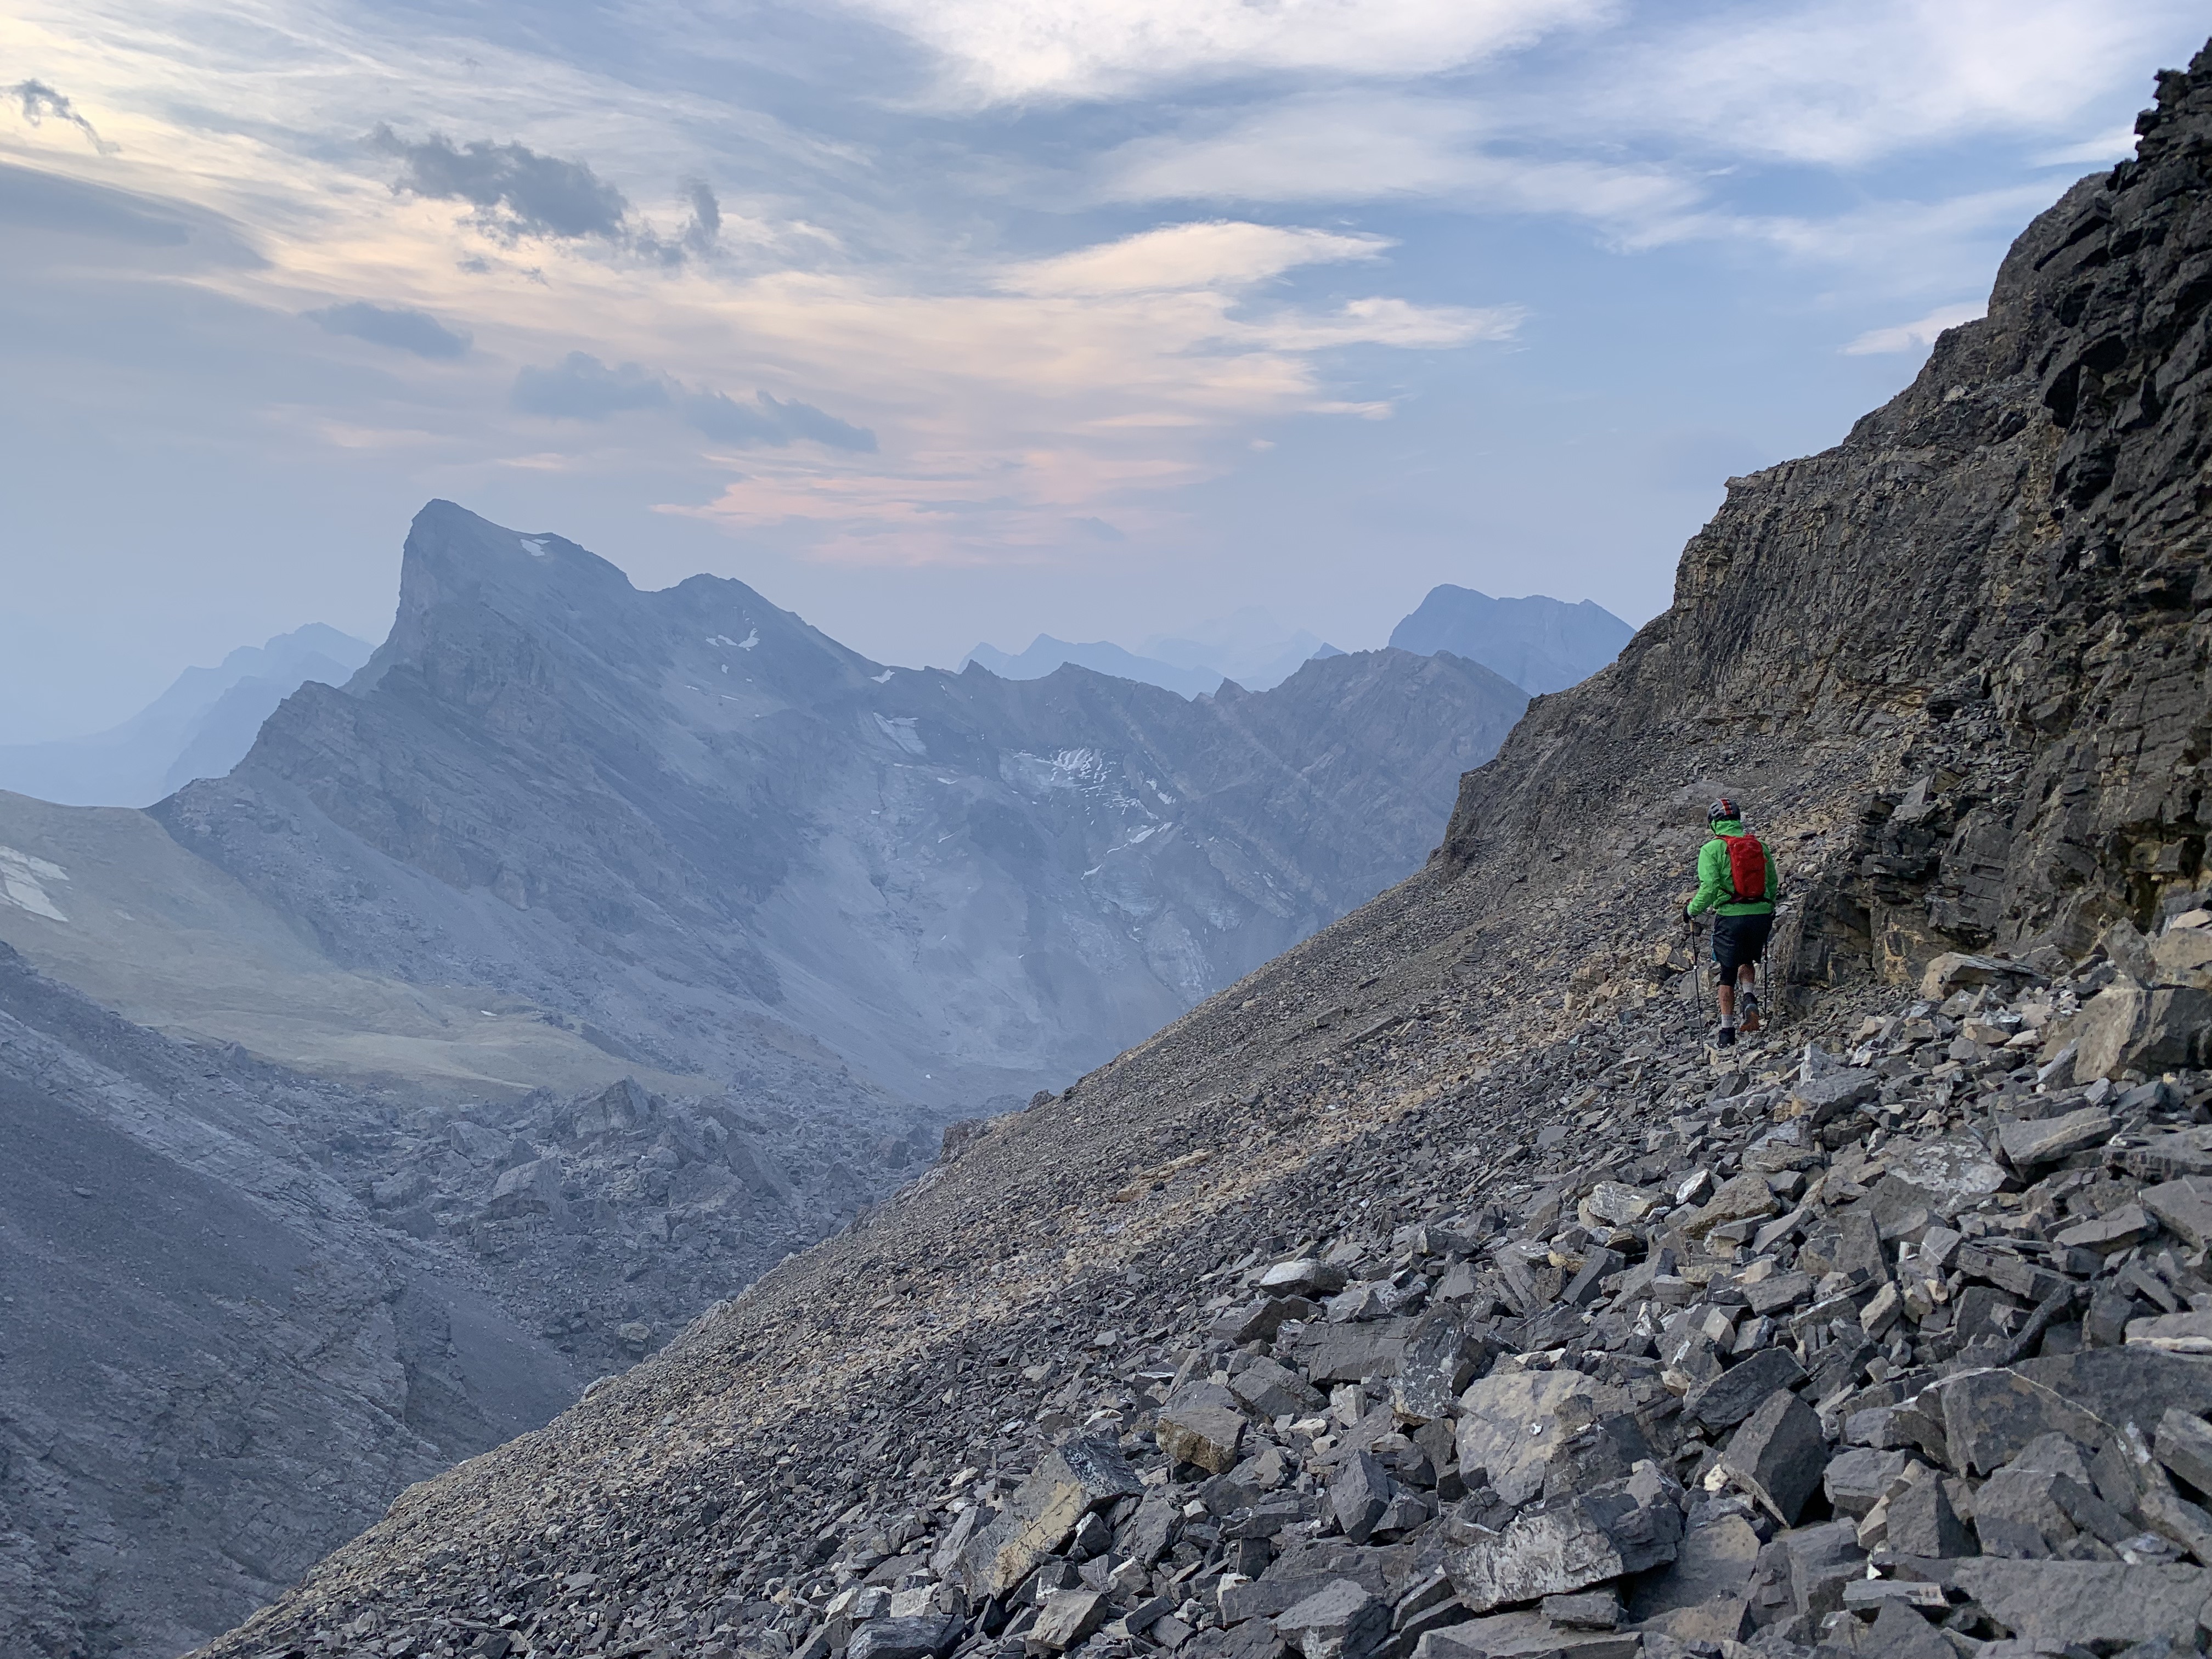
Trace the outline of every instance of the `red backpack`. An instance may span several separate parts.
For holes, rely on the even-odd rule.
[[[1747,833],[1739,836],[1720,836],[1727,848],[1734,902],[1754,902],[1765,900],[1767,883],[1765,851],[1756,836]]]

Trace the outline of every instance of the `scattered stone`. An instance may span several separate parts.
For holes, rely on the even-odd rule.
[[[1160,1449],[1178,1462],[1191,1463],[1217,1474],[1225,1473],[1235,1465],[1247,1423],[1234,1395],[1225,1388],[1209,1382],[1188,1384],[1173,1395],[1160,1408],[1156,1432]]]
[[[1366,1544],[1388,1507],[1394,1492],[1394,1482],[1378,1461],[1367,1451],[1358,1451],[1340,1462],[1331,1475],[1328,1487],[1330,1507],[1344,1535],[1355,1543]]]
[[[1729,1428],[1747,1418],[1770,1395],[1778,1390],[1792,1389],[1805,1380],[1805,1370],[1787,1349],[1771,1347],[1759,1350],[1742,1362],[1690,1389],[1683,1400],[1683,1410],[1711,1428]]]
[[[1784,1525],[1793,1525],[1808,1498],[1818,1489],[1827,1460],[1826,1445],[1818,1417],[1797,1395],[1784,1390],[1771,1394],[1732,1435],[1723,1455],[1723,1467]]]
[[[1389,1633],[1392,1613],[1388,1604],[1356,1582],[1339,1577],[1278,1615],[1273,1621],[1274,1632],[1309,1659],[1364,1659]]]
[[[1445,1557],[1445,1566],[1463,1604],[1475,1613],[1578,1590],[1674,1559],[1682,1526],[1676,1492],[1652,1465],[1645,1464],[1630,1480],[1585,1496],[1545,1504],[1515,1516],[1504,1528]]]

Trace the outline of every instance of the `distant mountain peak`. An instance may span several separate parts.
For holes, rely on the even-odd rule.
[[[1498,599],[1474,589],[1444,584],[1432,588],[1417,609],[1400,623],[1390,636],[1391,646],[1425,654],[1443,651],[1480,663],[1534,695],[1565,690],[1613,660],[1634,634],[1631,626],[1592,601],[1566,602],[1542,595]]]

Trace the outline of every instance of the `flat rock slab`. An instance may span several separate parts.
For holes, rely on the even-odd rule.
[[[2118,1425],[2105,1420],[2068,1391],[2039,1381],[2017,1369],[1966,1373],[1937,1386],[1936,1394],[1951,1464],[1963,1474],[1988,1474],[2008,1462],[2032,1441],[2054,1432],[2087,1445],[2100,1445],[2111,1437]]]
[[[2098,1108],[2083,1108],[2056,1118],[2002,1122],[1996,1132],[1999,1147],[2015,1170],[2027,1170],[2036,1165],[2056,1161],[2101,1145],[2111,1139],[2115,1127],[2112,1115]]]
[[[2212,1596],[2212,1571],[2191,1565],[1972,1558],[1911,1563],[1911,1575],[1963,1591],[2017,1638],[2060,1647],[2078,1643],[2130,1644],[2165,1637],[2193,1650],[2199,1614]]]
[[[1948,1217],[2001,1189],[2008,1173],[1988,1154],[1979,1143],[1964,1137],[1929,1142],[1884,1152],[1889,1176],[1931,1196],[1935,1206]]]
[[[1585,1496],[1557,1501],[1519,1514],[1499,1532],[1446,1556],[1444,1565],[1462,1604],[1475,1613],[1576,1591],[1673,1560],[1682,1532],[1676,1489],[1647,1463],[1629,1480]]]
[[[1402,1317],[1347,1324],[1326,1323],[1309,1325],[1296,1344],[1294,1356],[1315,1384],[1360,1381],[1371,1376],[1390,1377],[1397,1374],[1413,1321]]]
[[[1681,1231],[1691,1237],[1701,1237],[1715,1227],[1738,1221],[1765,1218],[1779,1212],[1781,1206],[1764,1177],[1753,1172],[1737,1176],[1723,1184],[1704,1206],[1680,1218]]]
[[[1562,1628],[1534,1611],[1480,1618],[1428,1632],[1420,1638],[1412,1659],[1635,1659],[1641,1647],[1641,1637],[1633,1632],[1591,1632]]]
[[[2128,1321],[2124,1339],[2126,1346],[2183,1355],[2212,1356],[2212,1310],[2157,1316]]]
[[[969,1590],[982,1595],[1001,1595],[1018,1584],[1041,1561],[1060,1548],[1086,1512],[1097,1504],[1146,1491],[1117,1449],[1103,1442],[1074,1438],[1048,1454],[1012,1496],[997,1518],[974,1535],[960,1559],[960,1574]]]
[[[2212,1177],[2191,1176],[2147,1188],[2140,1195],[2141,1207],[2196,1248],[2203,1248],[2212,1237]]]
[[[1461,1397],[1456,1450],[1462,1471],[1486,1470],[1492,1486],[1506,1503],[1523,1504],[1542,1490],[1547,1463],[1569,1432],[1601,1416],[1631,1408],[1626,1394],[1576,1370],[1502,1372],[1472,1383]],[[1568,1428],[1562,1427],[1561,1416],[1572,1405],[1576,1421]]]

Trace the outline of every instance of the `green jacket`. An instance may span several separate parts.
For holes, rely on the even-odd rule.
[[[1763,896],[1756,901],[1738,902],[1735,898],[1727,844],[1720,836],[1742,835],[1742,826],[1739,821],[1724,820],[1713,825],[1714,837],[1701,848],[1698,863],[1698,890],[1686,909],[1692,916],[1714,909],[1721,915],[1771,915],[1779,888],[1778,874],[1771,850],[1765,854],[1765,882]]]

